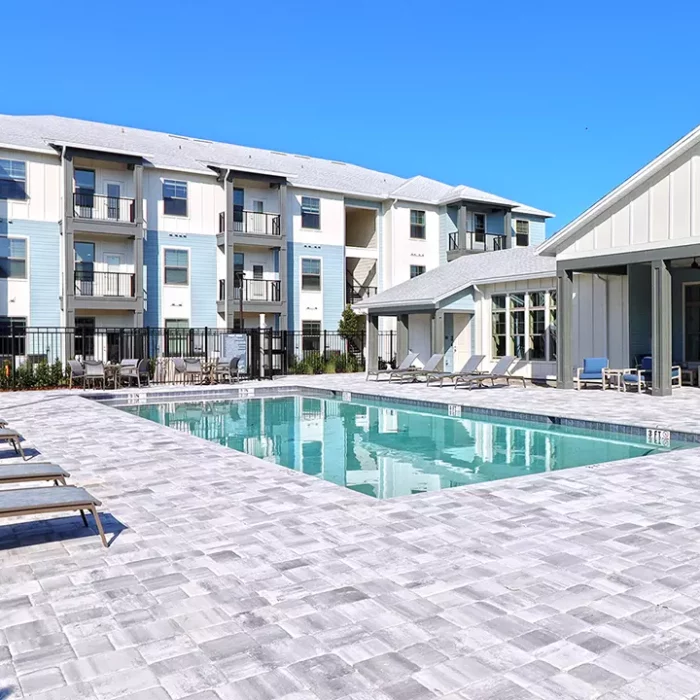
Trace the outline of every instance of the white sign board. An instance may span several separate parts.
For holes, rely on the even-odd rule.
[[[462,417],[462,405],[448,404],[448,416],[453,417]]]
[[[223,350],[222,359],[232,360],[235,356],[240,358],[239,365],[239,370],[240,374],[248,374],[248,356],[247,358],[248,343],[247,334],[242,333],[226,334],[223,339]]]
[[[646,440],[647,444],[661,447],[670,448],[671,442],[671,438],[670,431],[657,429],[646,429]]]

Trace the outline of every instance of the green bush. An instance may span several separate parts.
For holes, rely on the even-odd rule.
[[[64,368],[60,360],[57,359],[51,366],[51,385],[56,387],[61,386],[65,383],[65,377]]]
[[[324,364],[324,373],[329,374],[336,373],[336,358],[331,358]]]
[[[42,359],[33,367],[34,381],[34,386],[41,388],[52,386],[52,369],[46,360]]]

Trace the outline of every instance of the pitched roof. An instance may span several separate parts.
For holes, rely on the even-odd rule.
[[[408,179],[347,163],[164,133],[56,116],[22,116],[0,115],[0,145],[53,153],[50,143],[65,144],[141,155],[155,167],[212,175],[211,165],[286,176],[295,187],[333,191],[379,199],[401,198],[439,205],[447,193],[455,189],[450,185],[421,176]],[[523,212],[550,218],[554,215],[472,188],[463,188],[474,193],[476,201],[508,203],[521,208]]]
[[[554,255],[561,245],[581,231],[595,219],[602,215],[629,194],[649,180],[688,150],[700,143],[700,126],[698,126],[675,143],[617,187],[596,202],[570,223],[565,226],[539,246],[538,253],[546,255]]]
[[[353,305],[357,310],[422,308],[437,308],[439,302],[456,294],[474,285],[553,275],[556,271],[556,263],[553,259],[537,255],[535,247],[517,247],[505,250],[466,255],[446,264],[430,270],[425,273]]]

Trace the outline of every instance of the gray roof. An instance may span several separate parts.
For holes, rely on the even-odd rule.
[[[390,288],[383,292],[357,303],[353,306],[359,310],[400,309],[404,311],[411,307],[420,308],[437,308],[439,302],[474,285],[552,275],[556,273],[556,263],[554,259],[537,255],[535,247],[517,247],[506,250],[465,255],[451,262],[428,271],[419,276]]]
[[[22,116],[0,115],[0,145],[53,152],[50,143],[70,145],[141,155],[155,167],[212,174],[211,165],[284,175],[296,187],[331,191],[377,199],[402,198],[436,205],[446,202],[445,197],[459,188],[420,176],[407,179],[347,163],[311,157],[132,128],[55,116]],[[551,217],[551,213],[529,207],[477,189],[462,187],[473,195],[469,199],[491,203],[500,203],[516,207],[513,211]]]

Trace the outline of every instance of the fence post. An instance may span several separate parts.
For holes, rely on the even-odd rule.
[[[10,319],[11,333],[11,342],[12,364],[12,384],[13,388],[16,388],[15,383],[16,379],[15,378],[16,355],[15,350],[15,331],[14,322]]]
[[[146,358],[150,360],[151,356],[151,329],[148,325],[145,330],[146,330]]]
[[[205,327],[204,330],[205,335],[204,338],[204,354],[205,360],[209,361],[208,342],[208,327]]]
[[[273,329],[269,327],[268,332],[268,358],[269,378],[272,379],[273,375]]]
[[[394,331],[390,331],[390,351],[388,356],[389,358],[388,362],[390,363],[392,361],[394,354]]]
[[[327,332],[325,329],[323,332],[323,359],[324,363],[327,362]]]

